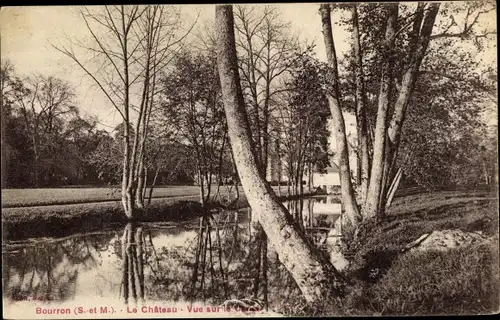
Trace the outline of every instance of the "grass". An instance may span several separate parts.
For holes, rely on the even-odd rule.
[[[404,255],[398,258],[385,276],[378,282],[366,290],[358,292],[355,301],[356,310],[362,310],[368,314],[417,315],[440,315],[449,314],[453,315],[490,313],[498,309],[498,268],[497,247],[490,243],[479,246],[451,250],[447,252],[417,252]]]
[[[347,294],[333,301],[322,311],[322,315],[396,315],[489,314],[499,311],[499,291],[498,226],[497,201],[493,194],[462,192],[438,192],[430,194],[421,194],[402,197],[396,200],[393,207],[389,210],[387,219],[378,223],[372,220],[362,223],[357,240],[348,245],[348,250],[356,253],[345,275],[352,281],[347,286]],[[401,251],[405,246],[425,233],[446,229],[458,229],[468,232],[480,232],[494,240],[478,245],[461,247],[445,251]]]
[[[377,223],[373,220],[366,221],[360,228],[359,241],[350,244],[350,251],[355,251],[358,259],[369,252],[388,251],[399,251],[422,234],[431,232],[435,230],[458,229],[465,231],[484,231],[490,235],[497,234],[498,230],[493,226],[498,225],[498,217],[496,213],[497,201],[493,195],[488,193],[439,192],[430,194],[423,194],[416,196],[398,198],[388,212],[388,217],[382,223]]]
[[[108,202],[82,203],[24,207],[2,208],[2,231],[3,239],[15,240],[43,236],[64,236],[79,232],[101,230],[107,226],[116,223],[122,224],[127,222],[120,200]],[[238,201],[229,204],[225,196],[221,196],[219,201],[204,209],[198,201],[199,195],[185,196],[180,201],[179,197],[159,198],[153,199],[147,211],[140,214],[138,220],[145,222],[180,221],[195,218],[210,210],[233,209],[248,207],[248,203],[243,192],[241,192]],[[293,196],[281,196],[280,200],[293,199]]]
[[[119,200],[121,196],[119,188],[39,188],[35,189],[2,189],[2,208],[36,206],[62,204],[87,203],[94,202],[114,201]],[[197,186],[176,186],[174,187],[163,187],[155,188],[153,192],[153,198],[188,196],[200,194]]]
[[[2,208],[11,208],[36,206],[57,205],[85,203],[103,202],[116,201],[120,200],[121,195],[119,187],[111,188],[102,188],[81,187],[77,188],[47,188],[25,189],[1,189],[2,201]],[[154,188],[153,193],[153,198],[186,198],[191,197],[195,198],[199,197],[199,187],[194,185],[187,185],[185,186],[163,186]],[[228,186],[223,186],[219,189],[221,194],[227,194]],[[216,186],[213,186],[212,192],[216,192]],[[281,187],[281,190],[285,193],[286,187]],[[241,186],[240,193],[243,193]],[[275,186],[274,189],[279,189]]]

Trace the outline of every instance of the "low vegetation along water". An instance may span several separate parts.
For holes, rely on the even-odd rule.
[[[265,255],[264,244],[252,222],[250,209],[244,209],[237,212],[223,212],[213,217],[198,218],[182,223],[164,223],[130,224],[93,233],[76,234],[62,238],[37,238],[19,241],[5,241],[3,249],[3,279],[6,308],[18,308],[30,301],[27,313],[33,315],[37,312],[64,312],[58,309],[44,309],[47,304],[55,306],[99,299],[124,307],[115,312],[133,312],[131,305],[140,304],[136,312],[141,313],[141,306],[152,306],[151,313],[155,312],[154,306],[161,301],[164,312],[194,312],[196,306],[206,305],[239,308],[247,308],[250,304],[255,309],[283,309],[282,301],[294,302],[295,307],[305,304],[293,280],[283,268],[269,246],[269,252]],[[334,198],[317,197],[286,203],[290,211],[303,222],[301,226],[317,244],[326,243],[329,233],[340,212],[340,204]],[[258,301],[240,300],[257,297]],[[79,310],[72,307],[72,313]],[[264,267],[268,273],[261,272]],[[264,263],[263,256],[268,256]]]

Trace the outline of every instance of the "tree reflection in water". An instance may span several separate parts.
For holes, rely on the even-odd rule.
[[[189,226],[186,231],[181,232],[181,242],[175,245],[163,243],[158,244],[154,235],[155,229],[130,225],[125,228],[122,239],[122,269],[123,273],[122,296],[127,303],[131,296],[135,302],[138,296],[143,301],[145,293],[148,299],[162,301],[204,302],[213,305],[218,305],[230,299],[252,298],[261,301],[263,306],[281,304],[288,299],[297,299],[299,307],[303,301],[298,288],[292,278],[278,260],[275,252],[269,244],[264,233],[260,231],[251,232],[251,219],[240,212],[222,212],[214,216],[210,215],[199,218],[195,225]],[[327,216],[318,219],[313,213],[314,206],[312,202],[290,204],[290,208],[297,219],[297,223],[307,232],[310,239],[320,247],[334,218]],[[146,282],[147,288],[143,289]]]
[[[188,297],[191,302],[197,299],[207,300],[207,297],[212,297],[212,299],[228,298],[228,284],[225,275],[225,271],[223,265],[223,246],[220,233],[219,222],[212,216],[206,216],[201,218],[196,241],[197,245],[194,257],[195,261],[193,265],[193,269]]]
[[[118,297],[127,304],[148,301],[195,302],[204,302],[210,305],[219,305],[230,299],[254,298],[260,300],[263,306],[271,305],[275,309],[287,301],[289,305],[301,306],[303,301],[294,281],[278,260],[276,253],[268,242],[264,233],[252,227],[251,210],[245,209],[239,212],[226,211],[200,218],[182,225],[176,225],[166,228],[160,224],[127,224],[122,230],[76,236],[57,240],[42,239],[36,242],[8,245],[3,254],[4,261],[3,272],[4,297],[13,300],[25,300],[30,299],[63,301],[84,296]],[[321,247],[336,218],[330,212],[333,205],[321,199],[309,199],[304,203],[287,203],[292,214],[311,240]]]
[[[132,296],[133,302],[137,304],[138,297],[137,293],[139,293],[139,299],[143,302],[145,301],[144,296],[144,245],[143,226],[137,226],[133,223],[128,223],[125,227],[121,241],[122,243],[122,252],[121,256],[122,262],[122,269],[123,273],[121,287],[121,294],[126,304],[129,304],[129,297]]]
[[[9,247],[7,252],[3,253],[3,277],[4,297],[17,301],[22,300],[62,301],[75,297],[75,286],[79,271],[96,267],[101,252],[106,250],[109,242],[113,235],[107,234],[98,234],[83,237],[77,236],[50,241],[36,242]]]
[[[143,251],[155,257],[144,257],[151,280],[150,294],[152,299],[172,301],[203,302],[214,305],[221,304],[228,299],[255,298],[262,298],[267,299],[267,274],[261,270],[267,270],[267,243],[262,234],[252,239],[243,220],[244,216],[235,212],[222,212],[215,216],[207,216],[200,218],[192,236],[185,239],[185,243],[171,247],[153,245],[152,239],[149,243],[149,249]],[[262,281],[256,280],[262,272]]]

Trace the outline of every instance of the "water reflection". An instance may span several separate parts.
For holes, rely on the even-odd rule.
[[[4,298],[15,301],[23,300],[66,301],[83,299],[90,297],[118,298],[127,304],[135,304],[147,301],[197,302],[218,305],[233,299],[252,298],[264,307],[278,305],[291,299],[302,300],[295,282],[280,263],[262,231],[253,229],[250,209],[245,209],[239,212],[224,212],[217,215],[202,217],[182,225],[170,226],[155,224],[128,224],[120,229],[100,233],[77,235],[63,239],[40,239],[26,243],[6,243],[3,252],[3,274]],[[288,208],[312,241],[321,247],[331,235],[340,212],[340,205],[331,199],[325,197],[285,203]]]
[[[14,245],[4,248],[2,271],[3,275],[4,295],[13,300],[38,300],[49,301],[54,300],[59,301],[74,298],[76,290],[76,280],[81,270],[89,270],[98,267],[102,252],[106,249],[105,245],[113,236],[108,234],[98,234],[93,236],[83,237],[76,237],[55,241],[39,241],[23,245]]]
[[[299,223],[299,224],[314,243],[319,246],[324,246],[329,238],[336,237],[340,237],[342,236],[340,221],[341,209],[342,211],[340,200],[334,196],[324,196],[322,197],[316,197],[287,202],[286,205],[289,211]]]
[[[192,273],[188,297],[191,302],[199,297],[205,302],[208,296],[216,300],[225,299],[229,298],[228,289],[228,283],[225,275],[229,270],[230,258],[225,269],[223,265],[223,255],[224,245],[221,240],[219,221],[212,217],[201,217],[200,224],[196,239],[197,244],[194,256],[194,262],[192,265]],[[234,226],[237,227],[237,220]],[[217,287],[221,290],[216,290]]]
[[[121,293],[126,304],[128,304],[130,295],[132,296],[134,302],[137,302],[137,293],[139,293],[139,297],[141,301],[144,301],[144,253],[143,228],[142,226],[136,227],[134,223],[130,223],[125,227],[121,241],[122,252],[121,257],[123,274],[122,278]]]

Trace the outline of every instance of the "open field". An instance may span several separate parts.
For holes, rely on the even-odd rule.
[[[120,189],[116,188],[39,188],[35,189],[1,189],[2,201],[2,208],[27,207],[37,206],[56,205],[84,203],[92,203],[121,200]],[[185,200],[196,199],[199,195],[199,186],[178,186],[158,187],[153,190],[153,198],[178,198],[178,200]],[[227,194],[230,186],[221,186],[220,190],[220,194]],[[281,186],[281,191],[286,194],[286,187]],[[213,186],[212,192],[215,193],[217,187]],[[279,187],[272,187],[276,192]],[[242,187],[239,187],[240,192],[243,193]],[[233,193],[235,187],[231,187]]]
[[[35,189],[2,189],[2,207],[6,208],[11,207],[20,207],[46,205],[60,204],[83,203],[109,201],[115,201],[120,199],[120,189],[116,188],[39,188]],[[153,192],[153,198],[177,197],[195,195],[199,194],[198,186],[173,186],[171,187],[165,187],[155,188]]]

